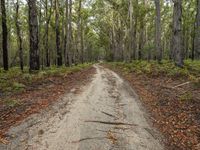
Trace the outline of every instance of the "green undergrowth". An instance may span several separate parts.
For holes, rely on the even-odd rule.
[[[112,66],[113,68],[117,68],[121,70],[123,70],[124,73],[129,73],[133,72],[137,74],[142,74],[154,77],[159,76],[175,78],[180,78],[187,79],[193,81],[194,85],[198,87],[200,87],[200,61],[196,61],[186,60],[185,62],[185,66],[182,68],[175,66],[173,62],[164,60],[161,64],[160,62],[160,64],[155,61],[149,61],[151,62],[145,61],[132,61],[131,63],[119,62],[109,62],[108,64]]]
[[[86,64],[81,64],[76,66],[70,67],[59,67],[54,66],[50,68],[46,68],[36,73],[31,73],[30,75],[28,68],[25,68],[23,72],[21,72],[19,68],[16,67],[12,68],[8,71],[7,72],[2,69],[0,69],[0,96],[5,95],[7,95],[11,93],[15,93],[23,91],[28,86],[35,82],[41,81],[49,77],[60,77],[68,75],[66,74],[77,72],[82,70],[82,69],[90,67],[93,64],[89,63],[84,63]]]

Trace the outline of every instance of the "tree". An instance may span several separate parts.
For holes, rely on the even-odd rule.
[[[8,70],[8,35],[7,26],[6,11],[5,4],[5,0],[1,0],[1,5],[2,21],[3,38],[2,42],[3,56],[3,62],[4,70]]]
[[[65,29],[64,44],[64,58],[65,66],[69,66],[68,61],[69,57],[68,56],[67,44],[68,40],[67,42],[68,36],[68,28],[69,30],[68,25],[68,23],[69,19],[68,21],[69,15],[69,5],[68,0],[66,0],[65,3],[65,9],[66,7],[65,12],[65,20],[66,18],[65,23]]]
[[[156,16],[155,23],[156,27],[155,27],[156,29],[155,42],[157,53],[157,58],[158,62],[161,62],[162,58],[162,54],[161,41],[161,21],[160,6],[160,0],[154,0],[156,8]]]
[[[197,0],[197,8],[196,19],[195,32],[194,47],[196,54],[197,57],[200,58],[200,0]]]
[[[67,31],[67,53],[66,51],[67,59],[67,65],[70,66],[71,66],[72,62],[72,54],[71,56],[72,48],[72,0],[69,0],[68,7],[69,12],[67,20],[68,31],[67,29],[68,33]]]
[[[175,64],[180,67],[183,67],[184,64],[183,59],[183,55],[182,57],[183,53],[182,40],[182,0],[173,0],[174,5],[173,16],[173,45],[172,45],[174,56]]]
[[[129,53],[131,53],[127,55],[129,55],[128,57],[128,61],[130,61],[131,56],[130,56],[132,53],[132,58],[134,59],[136,58],[135,53],[136,55],[135,42],[134,36],[135,38],[134,33],[134,27],[133,12],[133,1],[131,0],[129,0],[129,16],[130,20],[128,21],[130,21],[129,32],[129,39],[130,37],[129,44]]]
[[[55,0],[55,20],[56,18],[55,22],[56,26],[55,24],[56,32],[56,42],[57,56],[57,64],[58,66],[62,66],[62,55],[60,43],[60,24],[59,20],[60,22],[59,18],[60,14],[59,16],[59,4],[58,0]]]
[[[50,3],[51,7],[50,5],[50,10],[48,10],[48,0],[45,0],[45,18],[46,22],[45,27],[44,39],[44,43],[45,47],[44,45],[46,52],[46,67],[50,67],[50,59],[49,44],[49,24],[51,19],[52,11],[52,7],[53,3],[52,5],[52,0],[50,0]]]
[[[82,20],[82,0],[79,0],[78,9],[78,13],[77,11],[78,15],[78,19],[77,24],[78,29],[76,30],[78,30],[77,33],[78,31],[77,38],[77,49],[79,56],[80,54],[79,58],[81,61],[82,64],[84,60],[83,56],[84,58],[83,53],[83,38],[82,33],[83,35],[82,31],[83,33]]]
[[[19,20],[19,0],[17,0],[16,5],[16,16],[15,20],[16,18],[15,22],[16,26],[17,34],[19,45],[18,50],[19,48],[19,53],[20,63],[20,67],[23,72],[24,63],[23,65],[23,55],[22,42],[21,31],[20,27],[19,23],[20,25]]]
[[[36,0],[30,0],[28,1],[29,11],[29,24],[30,40],[30,58],[29,62],[30,66],[30,71],[38,70],[40,69],[39,56],[38,37],[38,28],[37,13]]]

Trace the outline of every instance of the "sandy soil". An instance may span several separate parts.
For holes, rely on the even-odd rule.
[[[38,114],[33,115],[20,124],[20,125],[9,130],[8,135],[10,138],[10,143],[7,145],[0,145],[0,149],[29,150],[160,150],[164,149],[162,145],[159,141],[160,137],[158,133],[149,125],[146,118],[147,116],[145,112],[142,108],[138,100],[137,96],[128,84],[121,79],[118,75],[111,71],[98,65],[95,65],[97,72],[94,78],[90,84],[82,88],[81,94],[74,89],[72,89],[70,94],[66,94],[62,99],[52,106]]]

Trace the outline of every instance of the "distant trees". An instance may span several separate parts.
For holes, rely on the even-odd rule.
[[[54,65],[61,66],[65,63],[65,66],[101,59],[106,59],[110,61],[125,61],[129,62],[133,60],[156,60],[160,62],[164,59],[171,59],[177,65],[181,67],[184,65],[184,59],[192,58],[199,59],[200,55],[200,0],[175,0],[171,1],[155,0],[151,1],[147,0],[96,0],[92,1],[80,0],[29,0],[27,1],[21,0],[9,1],[1,0],[1,29],[0,36],[1,40],[0,65],[3,61],[3,68],[8,71],[8,66],[20,66],[22,71],[25,66],[29,66],[31,70],[37,70]]]
[[[8,70],[8,36],[7,25],[6,10],[5,4],[5,0],[1,0],[1,6],[2,22],[2,33],[3,31],[2,35],[3,33],[2,41],[3,57],[3,64],[4,70]]]
[[[98,29],[100,32],[101,39],[105,40],[105,44],[104,48],[106,49],[107,59],[114,61],[127,61],[129,55],[131,56],[131,60],[135,59],[139,59],[156,60],[160,63],[162,59],[172,58],[176,65],[182,67],[184,64],[184,59],[192,58],[193,54],[193,46],[194,32],[195,34],[195,38],[194,43],[197,43],[198,39],[198,31],[200,34],[200,31],[198,27],[200,23],[198,23],[200,19],[197,19],[199,15],[198,14],[199,2],[196,0],[186,1],[188,0],[180,0],[166,1],[156,0],[152,1],[144,0],[139,1],[137,0],[119,1],[109,0],[105,0],[103,5],[99,0],[97,0],[93,8],[97,15],[94,14],[99,25]],[[120,41],[118,40],[119,36],[121,38],[122,52],[122,56],[120,60],[116,58],[116,53],[121,53],[118,48],[120,46],[115,47],[115,41]],[[197,58],[198,52],[198,46],[199,44],[195,44],[195,57]],[[195,32],[193,26],[196,19]],[[111,32],[109,31],[114,31],[114,34],[105,34]],[[112,22],[107,18],[111,18]],[[104,11],[99,9],[104,8]],[[197,12],[197,16],[195,17],[196,12]]]

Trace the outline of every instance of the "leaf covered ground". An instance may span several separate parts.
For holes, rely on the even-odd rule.
[[[23,74],[19,70],[15,68],[7,72],[0,71],[0,132],[0,142],[5,143],[6,140],[4,139],[6,131],[12,126],[17,124],[27,117],[32,114],[37,113],[59,99],[61,96],[67,92],[69,92],[73,89],[76,89],[76,93],[80,86],[86,84],[91,78],[95,71],[91,64],[84,64],[68,68],[64,67],[60,68],[52,68],[45,70],[39,72],[34,74],[30,74],[26,70]]]
[[[196,61],[197,62],[185,61],[185,68],[180,68],[176,67],[173,63],[165,61],[161,64],[157,64],[156,62],[137,61],[130,63],[108,63],[104,65],[117,72],[127,80],[128,80],[140,97],[143,104],[147,109],[151,116],[151,120],[153,124],[165,137],[165,143],[168,149],[192,149],[196,150],[200,149],[200,62]]]

